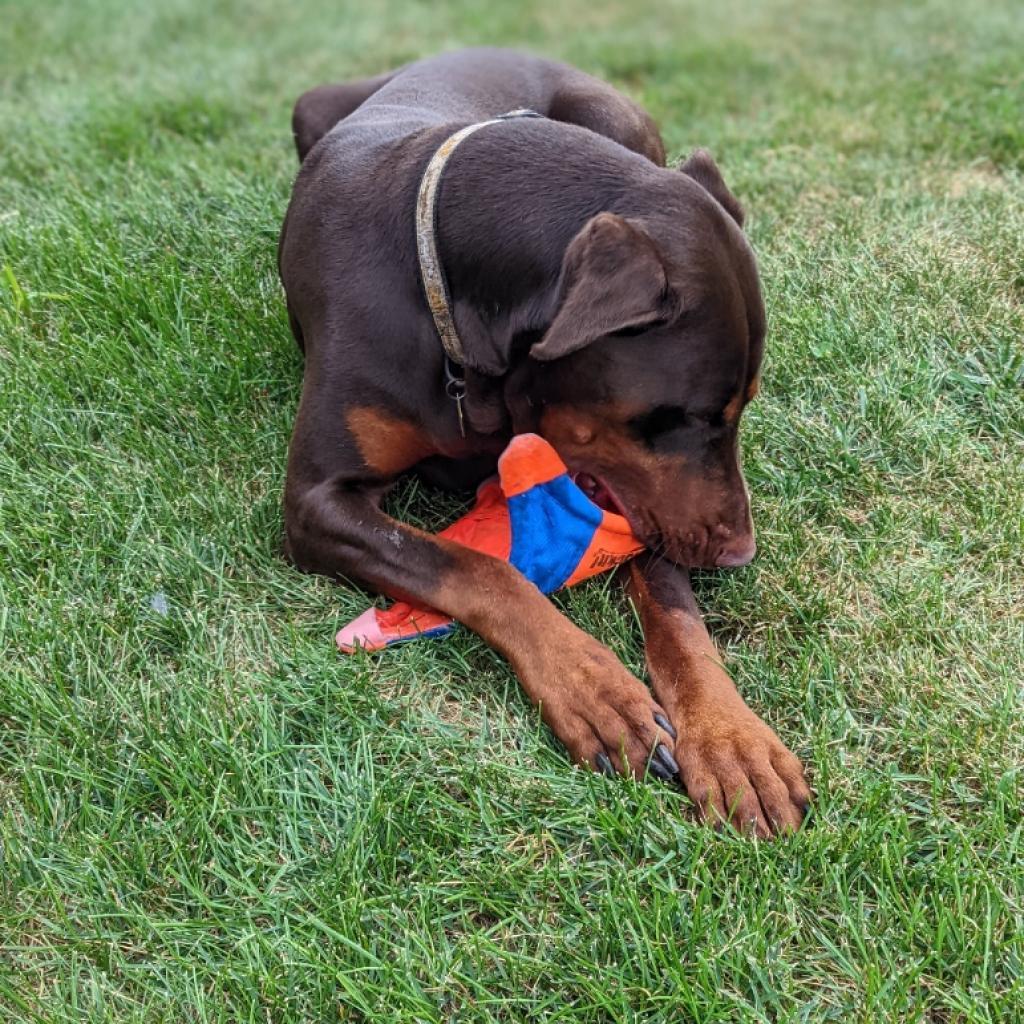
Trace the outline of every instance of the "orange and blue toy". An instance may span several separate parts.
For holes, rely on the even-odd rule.
[[[553,448],[537,434],[522,434],[514,437],[498,461],[498,476],[485,481],[478,489],[474,506],[465,515],[441,532],[440,536],[509,562],[546,594],[614,568],[642,550],[625,517],[596,503],[578,486]],[[335,640],[342,653],[353,653],[360,648],[372,651],[415,638],[444,636],[456,629],[456,622],[439,611],[399,601],[386,609],[371,607],[340,630]]]

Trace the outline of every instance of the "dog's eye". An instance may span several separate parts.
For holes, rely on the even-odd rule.
[[[630,420],[630,427],[642,441],[648,444],[652,443],[660,436],[687,425],[691,419],[684,407],[663,405]]]

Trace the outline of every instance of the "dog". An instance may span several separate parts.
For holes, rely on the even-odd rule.
[[[503,49],[471,49],[424,59],[375,78],[311,89],[294,105],[293,130],[301,164],[279,241],[279,266],[292,330],[305,358],[304,380],[289,451],[284,501],[286,551],[301,570],[356,579],[393,597],[427,603],[467,625],[509,661],[529,698],[577,763],[615,774],[677,776],[706,819],[766,836],[799,828],[811,797],[800,762],[746,705],[721,665],[692,595],[689,568],[744,566],[756,553],[749,498],[738,460],[737,432],[743,408],[757,395],[766,321],[755,258],[743,232],[743,212],[708,153],[699,149],[677,168],[667,168],[661,134],[647,113],[607,84],[566,65]],[[401,474],[412,471],[438,486],[468,488],[490,475],[510,436],[526,431],[544,436],[592,495],[624,514],[649,551],[622,569],[642,624],[653,693],[603,645],[567,620],[543,594],[508,564],[420,531],[384,514],[380,499]],[[430,237],[444,281],[442,293],[426,285],[420,233]],[[440,154],[446,161],[427,219],[423,211],[424,178]]]

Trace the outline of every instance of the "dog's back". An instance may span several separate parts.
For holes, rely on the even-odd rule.
[[[657,163],[664,163],[664,154],[656,128],[646,113],[607,84],[571,66],[513,50],[497,48],[477,48],[446,53],[407,65],[375,78],[310,90],[297,101],[292,124],[302,160],[322,137],[330,135],[330,148],[365,152],[432,127],[464,125],[525,106],[552,119],[587,126],[588,119],[607,136],[609,119],[619,122],[624,144],[632,143]]]

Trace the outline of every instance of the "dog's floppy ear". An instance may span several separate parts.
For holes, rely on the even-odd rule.
[[[742,228],[744,221],[744,209],[727,187],[717,165],[707,150],[698,147],[678,169],[696,181],[709,192]]]
[[[541,362],[558,359],[584,347],[601,336],[631,328],[641,328],[669,318],[675,310],[676,300],[670,288],[660,254],[654,242],[640,227],[612,213],[602,212],[588,221],[569,245],[564,256],[557,292],[559,299],[557,311],[544,336],[530,348],[529,356]]]

